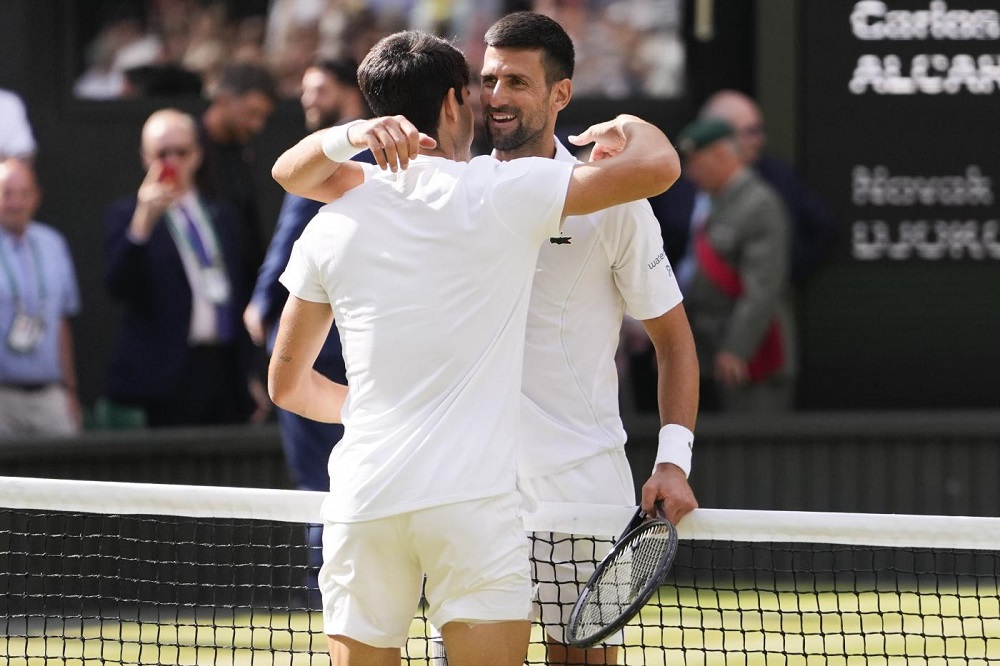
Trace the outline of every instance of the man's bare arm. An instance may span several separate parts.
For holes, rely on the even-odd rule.
[[[395,171],[406,168],[411,160],[419,153],[420,147],[432,148],[437,144],[432,138],[422,134],[402,116],[394,116],[370,119],[314,132],[283,153],[272,166],[272,176],[287,192],[328,204],[364,182],[364,174],[361,166],[350,160],[348,144],[356,154],[366,149],[371,150],[379,168]],[[329,146],[338,144],[348,150],[334,159],[327,153],[335,153]],[[324,153],[324,141],[328,149]]]
[[[333,313],[329,304],[305,301],[291,294],[283,310],[274,349],[269,366],[268,381],[268,391],[274,403],[281,408],[313,420],[328,423],[341,423],[341,410],[347,395],[348,387],[334,382],[314,370],[313,365],[329,333],[333,320]]]
[[[616,205],[657,195],[669,188],[680,175],[680,159],[669,139],[655,126],[634,116],[621,115],[613,120],[592,126],[580,135],[571,137],[569,142],[581,146],[595,141],[591,162],[577,165],[571,178],[563,211],[563,216],[588,214]]]
[[[658,368],[657,394],[661,425],[677,424],[693,432],[697,416],[699,397],[699,366],[694,341],[683,304],[679,304],[659,317],[642,322],[654,346]],[[665,462],[656,464],[652,474],[642,488],[642,507],[651,513],[656,500],[662,500],[668,518],[675,524],[698,505],[684,470],[672,463]]]

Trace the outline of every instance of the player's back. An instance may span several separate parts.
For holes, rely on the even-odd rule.
[[[348,511],[356,519],[375,517],[405,503],[407,510],[502,492],[513,487],[513,443],[515,439],[526,309],[540,241],[556,232],[570,170],[543,164],[545,160],[523,160],[520,166],[480,157],[468,164],[421,156],[400,174],[371,171],[367,182],[320,212],[298,242],[307,246],[334,312],[343,344],[350,394],[343,415],[347,433],[331,459],[331,489],[339,482],[356,486]],[[360,466],[367,471],[362,479],[336,478],[346,470]],[[512,202],[507,187],[524,194]],[[519,185],[525,177],[535,176],[531,185]]]

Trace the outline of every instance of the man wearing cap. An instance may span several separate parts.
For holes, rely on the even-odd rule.
[[[733,128],[721,119],[700,118],[683,129],[677,140],[678,148],[685,160],[685,173],[708,196],[693,222],[690,249],[677,271],[696,343],[702,374],[702,408],[734,412],[770,412],[791,409],[795,369],[794,339],[789,302],[789,218],[778,194],[741,160]]]

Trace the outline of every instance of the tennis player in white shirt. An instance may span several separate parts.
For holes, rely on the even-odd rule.
[[[626,434],[620,417],[617,373],[614,358],[624,313],[642,322],[655,347],[658,365],[658,399],[662,427],[655,467],[642,490],[641,505],[649,512],[662,500],[667,517],[675,523],[698,505],[687,480],[698,404],[699,373],[697,355],[676,279],[664,252],[660,228],[648,202],[640,200],[585,215],[566,218],[560,235],[541,247],[528,310],[518,468],[520,487],[526,497],[539,501],[635,505],[633,477],[625,453]],[[574,51],[571,39],[557,22],[541,14],[520,11],[500,18],[486,33],[481,98],[486,132],[498,160],[536,156],[572,164],[578,161],[554,136],[557,115],[571,101]],[[540,617],[547,630],[548,664],[617,664],[620,633],[609,638],[605,644],[584,651],[565,644],[565,627],[579,591],[606,550],[596,552],[591,540],[572,540],[568,534],[545,534],[534,541],[532,561]]]
[[[637,118],[624,116],[584,131],[577,143],[597,142],[595,162],[577,165],[536,158],[505,163],[484,156],[467,163],[472,136],[468,65],[459,51],[436,37],[412,31],[389,36],[374,47],[359,69],[359,82],[377,118],[312,134],[280,157],[272,173],[290,193],[335,203],[324,208],[299,239],[282,280],[291,293],[282,318],[268,376],[274,403],[314,420],[345,423],[345,436],[330,458],[331,492],[324,506],[324,564],[319,577],[332,664],[398,664],[425,573],[429,619],[441,629],[452,666],[522,664],[526,655],[531,613],[531,579],[516,482],[516,447],[525,321],[538,246],[559,232],[560,219],[653,195],[671,185],[679,173],[678,156],[662,132]],[[342,338],[350,393],[312,370],[312,364],[334,317]],[[386,171],[352,162],[348,158],[367,146]]]

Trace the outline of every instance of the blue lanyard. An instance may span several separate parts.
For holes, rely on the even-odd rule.
[[[46,285],[41,265],[41,260],[37,246],[33,239],[29,237],[26,242],[30,248],[37,281],[40,306],[46,302],[48,297]],[[0,264],[2,264],[3,271],[7,279],[13,298],[19,310],[23,304],[19,286],[7,257],[6,243],[0,243],[3,247],[0,250]]]
[[[178,245],[182,245],[193,254],[201,267],[213,267],[224,269],[224,263],[218,238],[203,205],[199,200],[198,206],[201,219],[209,222],[203,226],[197,225],[190,211],[180,203],[176,206],[179,210],[170,210],[167,214],[171,234]],[[205,238],[202,234],[202,230],[208,231]]]

